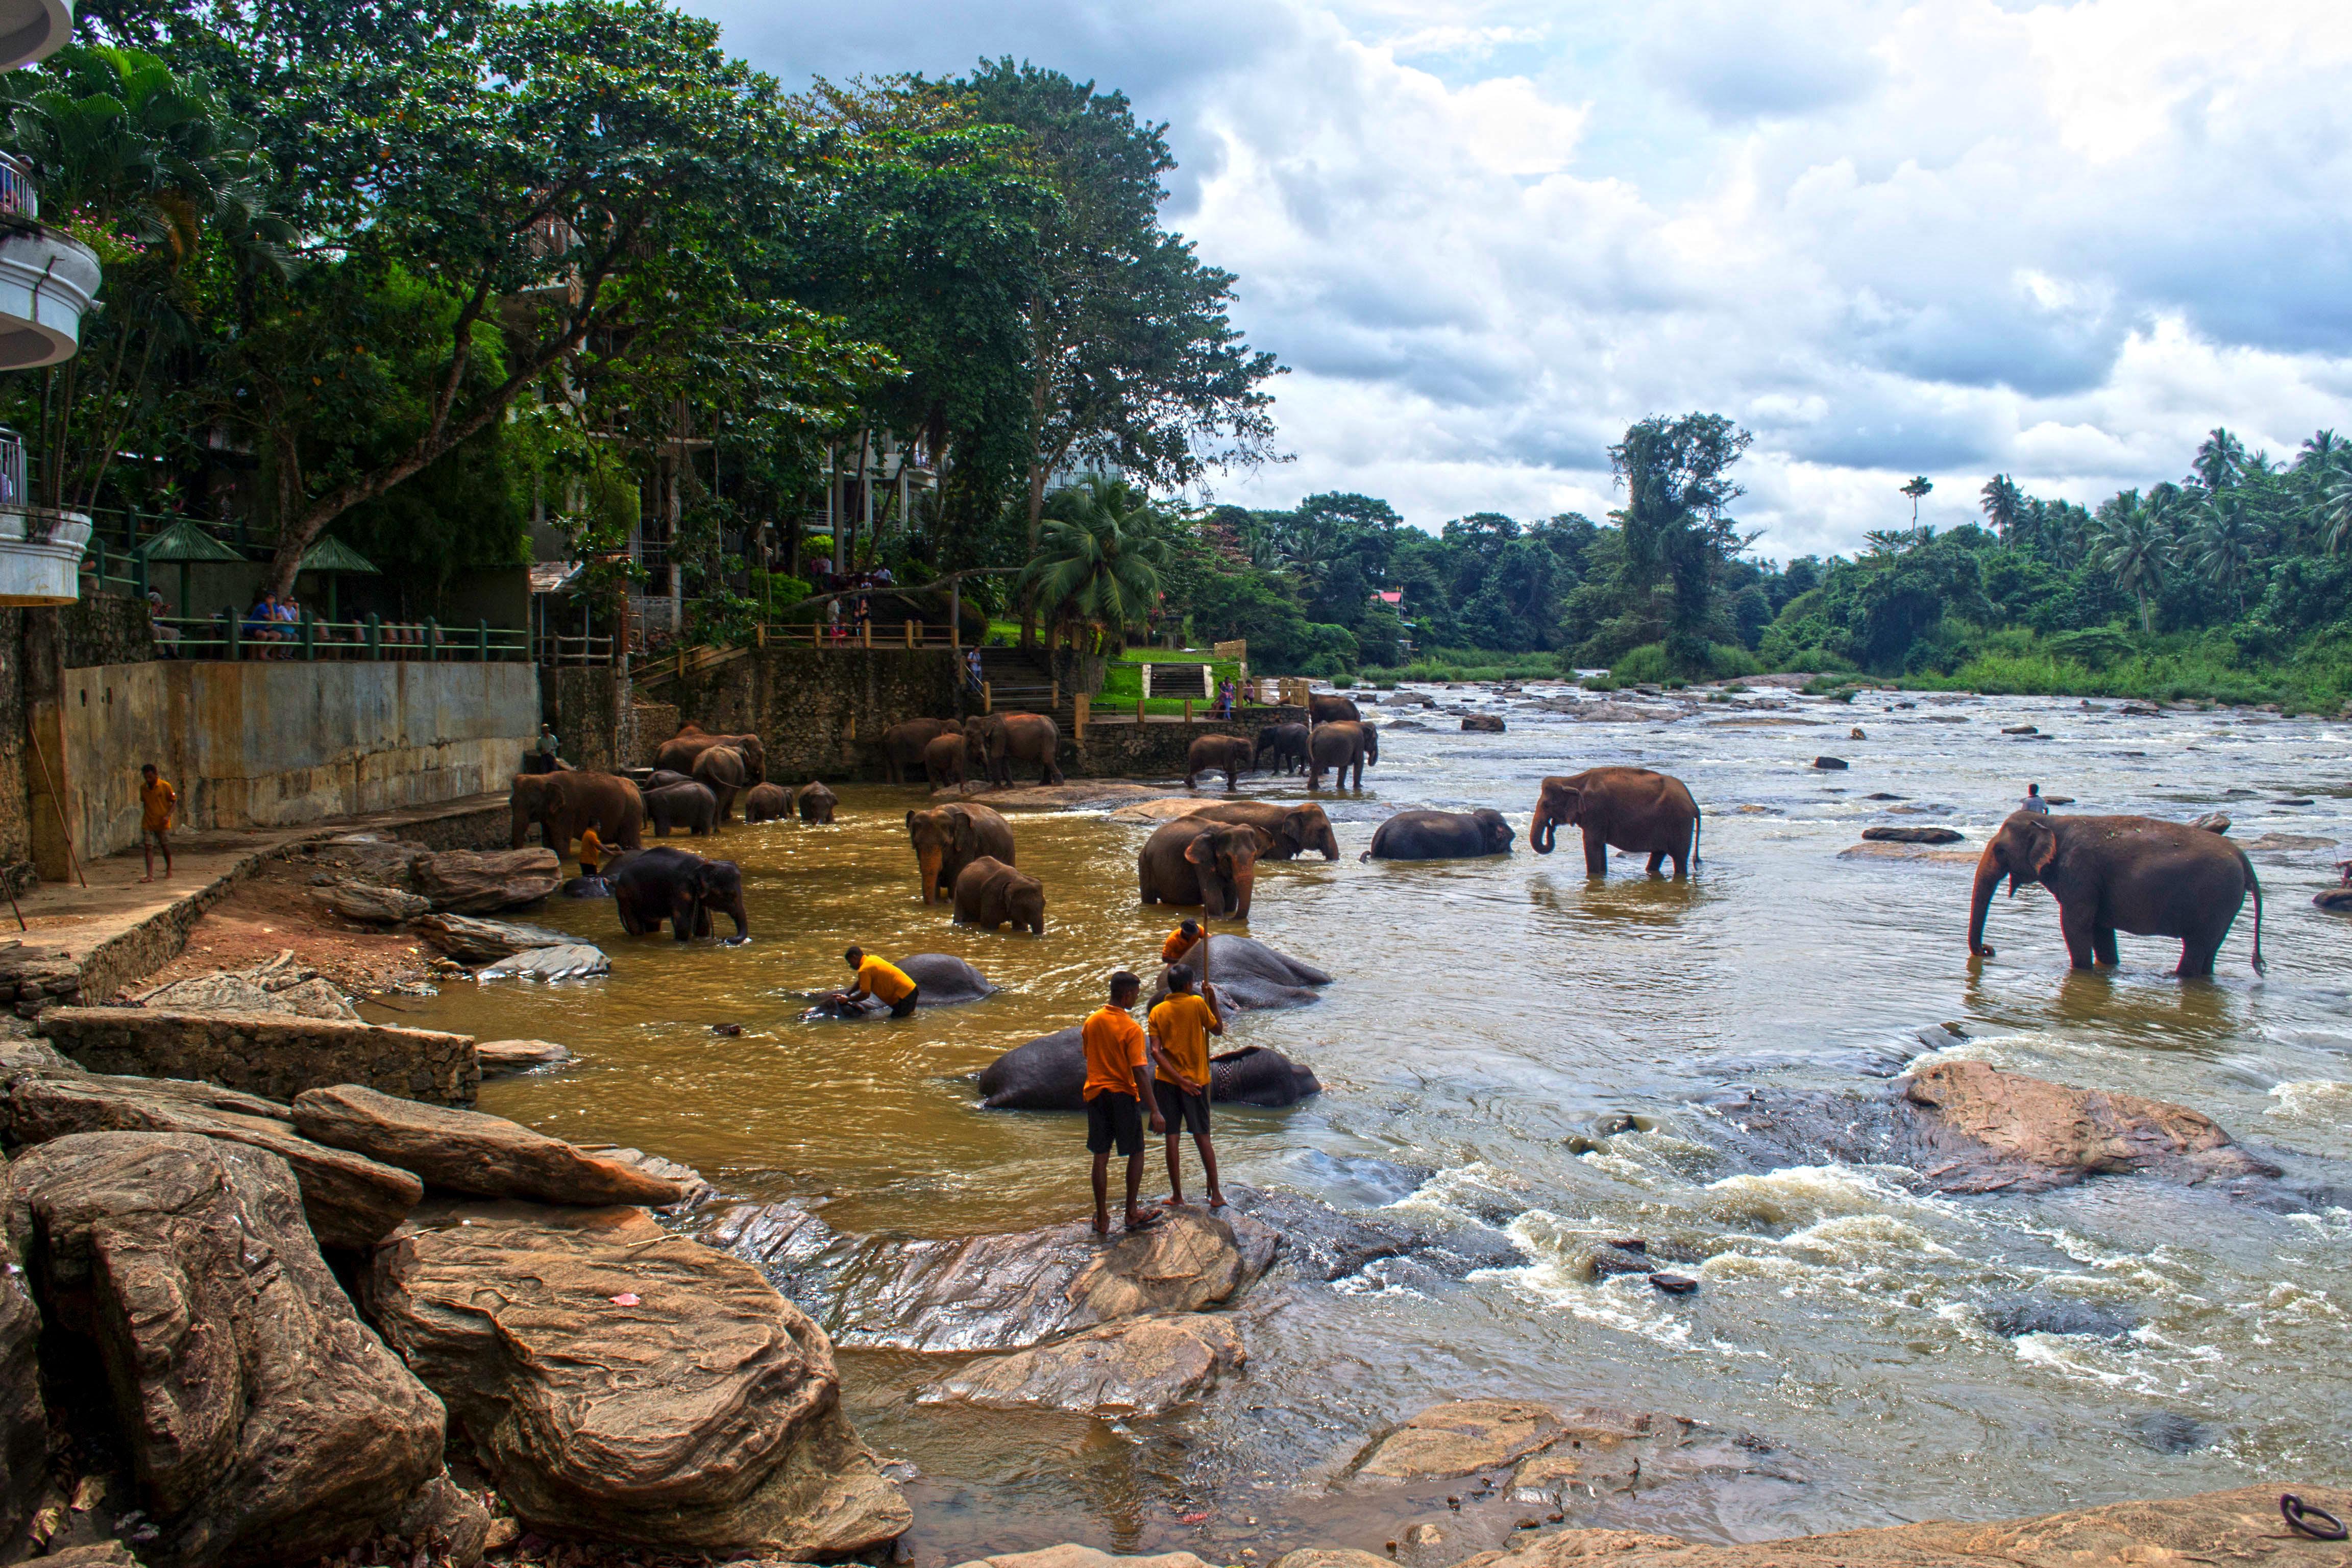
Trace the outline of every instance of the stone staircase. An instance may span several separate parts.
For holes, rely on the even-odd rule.
[[[1051,668],[1043,653],[1018,647],[989,647],[981,649],[982,677],[989,684],[992,709],[998,712],[1029,712],[1051,714],[1067,733],[1076,715],[1072,692],[1056,690]]]

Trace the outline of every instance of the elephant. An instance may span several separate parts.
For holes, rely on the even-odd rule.
[[[1082,1091],[1087,1074],[1080,1026],[1073,1026],[1035,1038],[999,1057],[976,1077],[984,1109],[1078,1111],[1084,1109]],[[1247,1047],[1211,1058],[1211,1099],[1216,1102],[1273,1108],[1291,1105],[1321,1091],[1312,1070],[1267,1047]]]
[[[1038,765],[1041,784],[1057,785],[1066,782],[1056,762],[1059,744],[1058,726],[1049,715],[1018,712],[1000,715],[983,715],[966,723],[965,730],[984,760],[986,776],[1001,786],[1010,786],[1012,763],[1016,760]]]
[[[1465,813],[1423,810],[1405,810],[1389,817],[1376,831],[1370,847],[1360,859],[1426,860],[1510,854],[1517,834],[1501,814],[1487,807]]]
[[[792,793],[782,786],[768,782],[753,785],[746,794],[744,803],[745,820],[747,824],[757,824],[786,818],[792,813]]]
[[[926,747],[942,733],[963,733],[964,725],[959,721],[919,718],[891,725],[881,736],[880,746],[887,781],[893,784],[905,784],[908,769],[924,765]]]
[[[1142,902],[1201,907],[1209,919],[1248,919],[1256,860],[1271,848],[1272,835],[1250,825],[1201,821],[1189,816],[1176,819],[1155,830],[1139,853],[1139,874]]]
[[[1350,699],[1332,693],[1310,694],[1308,707],[1310,721],[1315,725],[1342,721],[1361,722],[1361,711]]]
[[[983,856],[1011,866],[1015,861],[1013,836],[1008,820],[992,808],[970,803],[959,803],[907,813],[906,824],[918,858],[925,905],[950,896],[964,867]]]
[[[714,834],[719,810],[717,795],[706,784],[690,781],[649,792],[645,796],[647,817],[657,837],[668,837],[672,827],[681,828],[697,837]]]
[[[998,988],[970,963],[949,954],[918,953],[896,960],[896,966],[918,984],[917,1009],[971,1003],[994,994]],[[839,992],[813,996],[814,1005],[803,1016],[805,1020],[826,1018],[858,1019],[889,1017],[889,1007],[872,997],[854,1002]]]
[[[803,824],[830,824],[834,822],[837,798],[834,792],[821,782],[813,781],[793,791],[792,801]]]
[[[693,782],[691,773],[665,769],[653,769],[640,786],[641,790],[646,792],[680,784]]]
[[[943,732],[931,740],[924,749],[922,760],[928,783],[934,791],[947,784],[962,785],[965,781],[968,743],[965,736],[959,732]]]
[[[1220,1009],[1241,1011],[1272,1010],[1308,1005],[1319,1000],[1317,989],[1331,984],[1331,975],[1252,939],[1234,934],[1206,932],[1202,940],[1181,954],[1176,962],[1192,969],[1197,980],[1204,977],[1213,985]],[[1164,965],[1147,999],[1152,1006],[1166,998],[1168,965]]]
[[[607,848],[640,848],[646,813],[644,799],[635,784],[615,774],[576,770],[543,774],[517,774],[510,783],[511,847],[523,848],[532,823],[540,826],[543,843],[562,859],[569,857],[572,843],[590,827]]]
[[[1588,876],[1605,877],[1609,847],[1648,854],[1648,874],[1658,875],[1663,859],[1672,857],[1675,879],[1685,878],[1687,865],[1698,863],[1702,814],[1680,780],[1645,769],[1609,766],[1543,780],[1530,830],[1531,846],[1541,855],[1553,852],[1558,826],[1575,826],[1582,830]]]
[[[569,899],[604,899],[614,897],[612,886],[607,879],[600,875],[572,878],[560,885],[557,890],[557,896]]]
[[[1977,866],[1971,897],[1969,944],[1971,955],[1992,956],[1981,939],[1994,888],[2005,874],[2012,898],[2021,884],[2038,882],[2048,888],[2059,905],[2062,931],[2075,970],[2118,963],[2116,933],[2178,937],[2183,942],[2177,977],[2210,977],[2217,952],[2250,892],[2256,905],[2252,967],[2258,974],[2267,971],[2261,949],[2263,894],[2252,866],[2238,845],[2219,834],[2189,825],[2136,816],[2052,816],[2021,811],[2011,815],[1987,843]]]
[[[1308,754],[1308,727],[1301,722],[1262,727],[1257,734],[1253,753],[1253,767],[1263,767],[1270,752],[1275,764],[1273,771],[1286,774],[1307,768]]]
[[[1226,788],[1229,792],[1236,788],[1238,776],[1255,766],[1252,743],[1244,737],[1214,735],[1194,739],[1189,747],[1185,780],[1186,788],[1194,787],[1195,776],[1202,773],[1225,772],[1227,780]]]
[[[982,856],[965,865],[953,884],[954,923],[978,925],[992,930],[1006,923],[1041,936],[1045,931],[1045,894],[1041,881],[992,857]]]
[[[750,783],[758,782],[740,752],[729,745],[706,748],[694,761],[692,773],[694,780],[709,789],[717,800],[717,821],[723,826],[730,820],[733,802]]]
[[[1310,850],[1321,853],[1327,860],[1338,860],[1340,852],[1329,819],[1321,806],[1311,804],[1286,806],[1271,802],[1240,801],[1208,805],[1189,814],[1192,819],[1250,825],[1265,831],[1272,837],[1273,846],[1263,858],[1286,861]]]
[[[712,734],[689,722],[682,727],[677,734],[656,749],[655,767],[693,775],[695,761],[707,750],[723,745],[739,752],[748,782],[764,782],[765,754],[761,740],[756,733]]]
[[[1334,788],[1347,787],[1349,767],[1354,769],[1354,788],[1361,790],[1363,766],[1378,762],[1377,729],[1354,721],[1340,721],[1315,726],[1309,738],[1308,784],[1310,790],[1320,790],[1322,774],[1328,768],[1335,771]]]
[[[678,848],[654,847],[629,858],[610,878],[622,929],[632,936],[656,934],[667,919],[677,942],[713,934],[713,912],[726,913],[735,924],[734,942],[751,937],[740,870],[733,861],[714,861]]]

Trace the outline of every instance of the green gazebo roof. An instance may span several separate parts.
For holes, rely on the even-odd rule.
[[[380,569],[351,547],[338,540],[327,538],[318,542],[302,555],[298,571],[337,572],[380,574]]]
[[[223,544],[189,520],[184,520],[137,546],[136,554],[150,563],[243,562],[244,558],[237,551]]]

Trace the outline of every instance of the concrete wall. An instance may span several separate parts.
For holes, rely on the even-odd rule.
[[[161,661],[64,670],[62,710],[68,794],[83,854],[93,857],[136,845],[139,824],[139,766],[153,760],[178,789],[183,824],[199,829],[300,825],[328,816],[434,804],[504,787],[541,722],[538,671],[528,664]]]

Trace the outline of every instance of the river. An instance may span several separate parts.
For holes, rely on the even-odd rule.
[[[1968,1037],[1948,1050],[2041,1077],[2185,1102],[2301,1173],[2340,1182],[2352,1151],[2352,928],[2310,904],[2342,850],[2259,847],[2268,978],[2252,973],[2249,907],[2208,983],[2171,979],[2178,942],[2124,936],[2118,973],[2072,976],[2046,894],[1996,900],[1981,963],[1966,954],[1967,867],[1839,860],[1865,825],[1949,824],[1977,846],[2032,779],[2084,809],[2185,817],[2223,808],[2238,838],[2352,839],[2345,725],[2223,710],[2133,717],[2069,700],[1864,697],[1851,705],[1772,694],[1762,711],[1710,704],[1677,722],[1583,723],[1476,691],[1439,691],[1507,714],[1508,733],[1460,733],[1447,713],[1387,733],[1362,795],[1324,793],[1345,856],[1263,868],[1249,933],[1336,976],[1318,1005],[1238,1018],[1230,1040],[1274,1046],[1316,1068],[1324,1094],[1290,1110],[1219,1110],[1226,1177],[1333,1201],[1452,1212],[1507,1230],[1525,1262],[1452,1282],[1369,1274],[1328,1286],[1269,1278],[1239,1309],[1250,1363],[1200,1405],[1151,1422],[952,1414],[910,1402],[932,1369],[916,1355],[844,1352],[845,1400],[868,1441],[912,1468],[918,1563],[1070,1540],[1224,1560],[1318,1540],[1381,1552],[1409,1517],[1441,1521],[1440,1563],[1498,1541],[1525,1510],[1346,1493],[1332,1478],[1371,1435],[1437,1401],[1506,1394],[1670,1413],[1748,1436],[1755,1463],[1705,1482],[1586,1500],[1571,1520],[1738,1541],[1933,1518],[1987,1519],[2286,1478],[2344,1480],[2352,1437],[2342,1369],[2352,1288],[2352,1213],[2279,1214],[2139,1179],[2107,1179],[2042,1196],[1922,1197],[1887,1172],[1826,1164],[1753,1174],[1715,1152],[1698,1100],[1732,1084],[1868,1089],[1921,1050],[1921,1026],[1950,1022]],[[1000,1051],[1084,1016],[1113,966],[1146,967],[1173,917],[1136,902],[1133,852],[1150,829],[1088,813],[1017,815],[1019,862],[1049,888],[1047,935],[977,934],[921,906],[901,820],[918,791],[845,786],[835,826],[735,827],[712,847],[743,865],[757,941],[737,949],[620,938],[608,904],[559,906],[543,917],[607,946],[611,978],[549,988],[453,985],[397,1021],[571,1045],[576,1067],[484,1086],[482,1107],[572,1140],[632,1143],[700,1167],[730,1196],[810,1202],[835,1229],[951,1235],[1076,1218],[1089,1203],[1078,1118],[979,1110],[968,1078]],[[1688,884],[1647,879],[1629,858],[1588,883],[1575,842],[1540,858],[1524,838],[1539,777],[1609,763],[1653,766],[1685,779],[1706,813],[1703,867]],[[801,992],[843,984],[847,945],[961,954],[1004,988],[986,1002],[884,1024],[800,1024]],[[1495,805],[1521,830],[1511,857],[1435,864],[1359,864],[1375,824],[1399,807]],[[1587,1281],[1577,1264],[1592,1241],[1632,1232],[1697,1257],[1698,1292],[1668,1298],[1637,1276]],[[2119,1337],[1999,1332],[1998,1309],[2021,1298],[2087,1303],[2129,1329]],[[1300,799],[1300,782],[1255,776],[1249,795]]]

